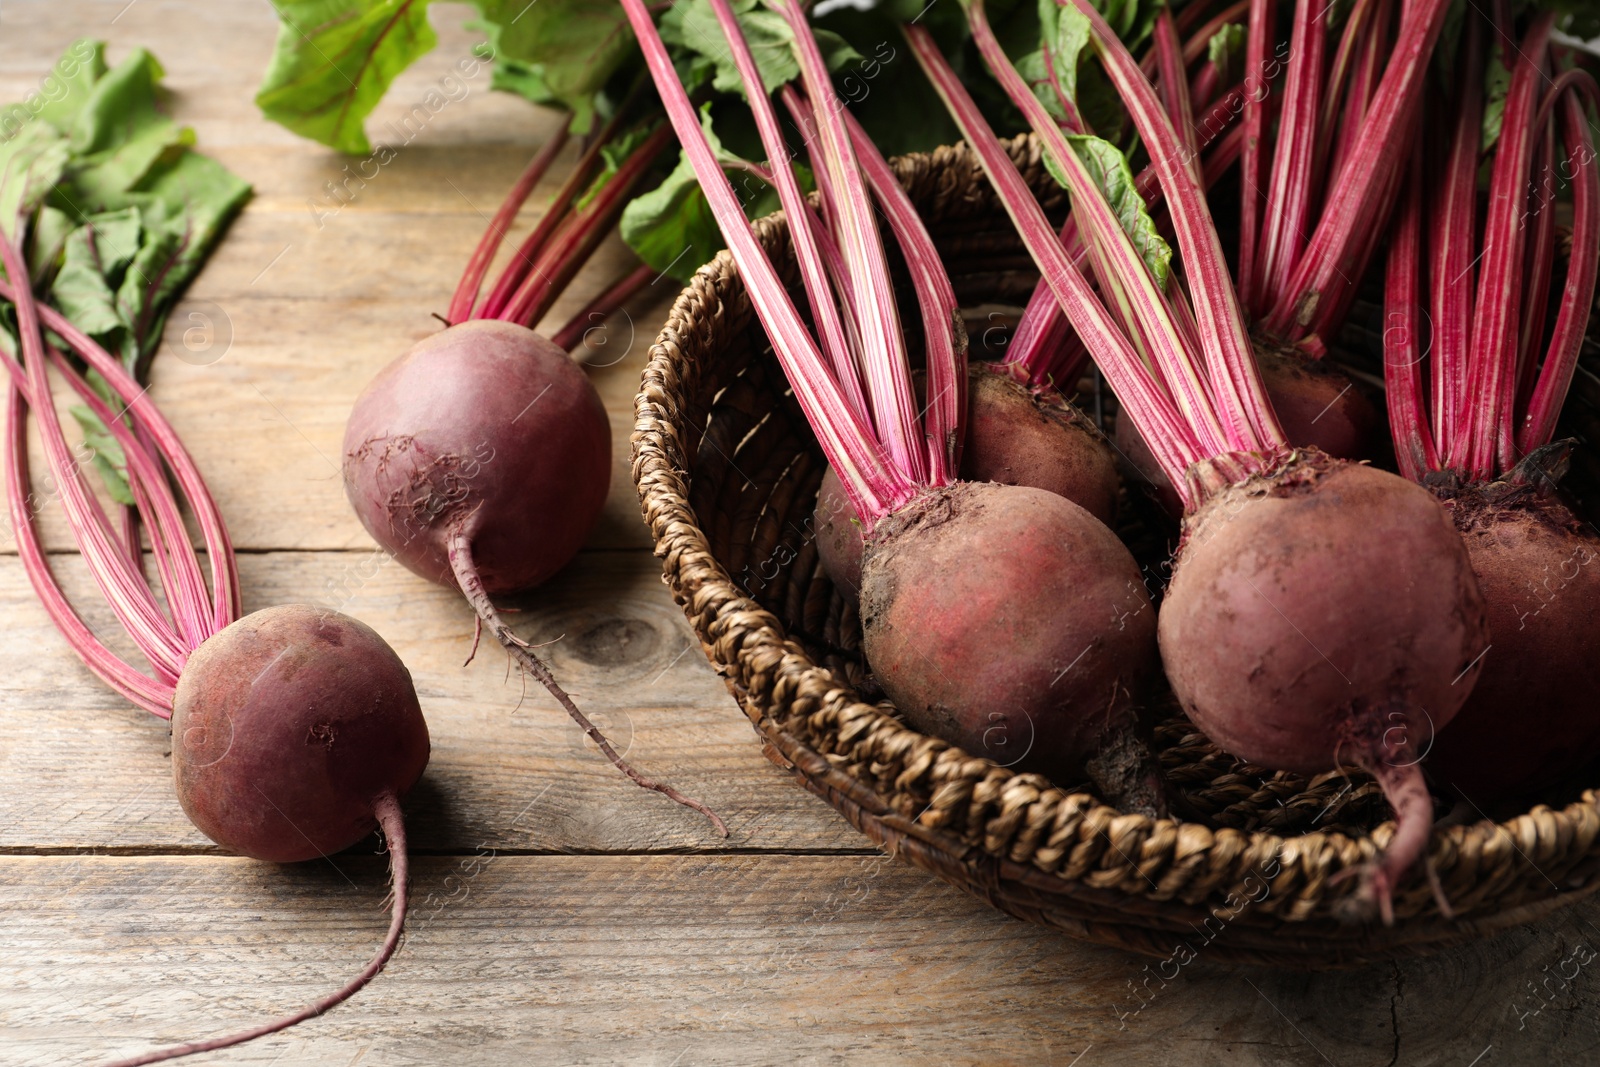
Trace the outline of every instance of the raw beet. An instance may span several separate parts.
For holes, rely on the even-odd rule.
[[[819,487],[817,503],[813,515],[818,554],[825,572],[835,586],[855,594],[860,592],[864,527],[831,464],[825,471]]]
[[[1269,399],[1291,445],[1315,449],[1335,458],[1358,460],[1371,458],[1382,420],[1373,404],[1351,378],[1324,360],[1313,360],[1258,344],[1254,347]]]
[[[1028,486],[1048,491],[1075,502],[1108,527],[1115,522],[1120,482],[1110,444],[1092,421],[1055,390],[1032,390],[995,364],[976,363],[969,366],[967,432],[961,456],[960,478],[968,482]],[[819,555],[834,585],[860,591],[863,527],[831,467],[824,474],[814,515]]]
[[[1381,421],[1371,401],[1345,374],[1323,361],[1305,359],[1293,353],[1257,344],[1255,349],[1263,383],[1286,438],[1293,445],[1316,449],[1332,457],[1352,460],[1371,459]],[[1174,518],[1183,514],[1183,504],[1130,419],[1118,418],[1114,428],[1114,441],[1131,476]]]
[[[294,605],[263,609],[238,620],[199,645],[190,656],[177,684],[172,719],[174,776],[179,799],[188,817],[209,837],[231,851],[264,861],[295,862],[336,853],[356,843],[378,826],[374,800],[386,793],[398,801],[416,783],[428,761],[431,743],[409,672],[387,643],[367,625],[328,609]]]
[[[1078,504],[1108,527],[1115,523],[1120,482],[1112,449],[1095,424],[1056,390],[1031,390],[1005,371],[987,363],[975,363],[969,374],[967,431],[959,476],[966,481],[1028,486],[1049,491]]]
[[[346,426],[343,472],[347,495],[366,529],[383,547],[420,576],[460,590],[474,608],[479,624],[532,676],[544,686],[617,768],[638,784],[705,814],[725,837],[726,824],[703,804],[635,771],[578,707],[531,648],[506,625],[491,598],[529,590],[559,571],[578,552],[600,514],[610,486],[611,432],[603,405],[583,371],[556,344],[519,325],[494,319],[471,319],[425,339],[378,374],[358,400]]]
[[[1432,808],[1417,766],[1435,732],[1445,728],[1470,693],[1488,638],[1485,607],[1463,544],[1444,510],[1427,490],[1392,474],[1311,452],[1297,454],[1271,473],[1217,488],[1187,521],[1174,572],[1160,615],[1158,639],[1168,678],[1186,713],[1206,735],[1231,754],[1270,768],[1311,774],[1354,763],[1375,774],[1397,812],[1397,833],[1371,875],[1377,902],[1387,910],[1391,886],[1427,847]]]
[[[1326,771],[1350,738],[1393,711],[1415,717],[1413,741],[1426,742],[1428,721],[1441,730],[1465,700],[1488,636],[1484,605],[1463,546],[1444,511],[1427,491],[1392,474],[1313,453],[1303,454],[1274,473],[1221,489],[1190,518],[1161,614],[1160,641],[1168,678],[1189,716],[1226,751],[1269,767],[1306,773]]]
[[[603,405],[586,375],[562,350],[528,328],[498,320],[476,319],[451,327],[425,339],[379,373],[357,401],[346,428],[343,471],[347,494],[366,530],[408,568],[433,581],[455,586],[448,541],[457,532],[466,534],[486,590],[492,595],[526,590],[547,579],[573,558],[597,520],[608,492],[611,472],[611,433]]]
[[[869,538],[863,564],[861,607],[864,652],[884,690],[913,727],[1004,765],[1042,772],[1060,781],[1072,780],[1115,728],[1122,726],[1156,670],[1154,611],[1133,558],[1112,532],[1080,506],[1042,489],[961,482],[926,494],[880,523]]]
[[[1439,737],[1428,766],[1441,782],[1477,804],[1522,796],[1550,786],[1600,754],[1600,713],[1595,706],[1596,678],[1600,668],[1600,540],[1562,504],[1525,487],[1486,495],[1481,486],[1448,493],[1447,504],[1464,540],[1487,605],[1491,641],[1478,682],[1448,730]]]

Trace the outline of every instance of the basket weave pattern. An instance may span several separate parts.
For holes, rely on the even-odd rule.
[[[674,304],[644,371],[633,434],[633,475],[666,579],[710,659],[763,739],[765,751],[878,845],[1016,916],[1097,942],[1162,956],[1203,929],[1215,936],[1206,951],[1216,958],[1303,967],[1341,965],[1425,952],[1536,918],[1593,890],[1600,861],[1600,809],[1593,791],[1556,811],[1542,806],[1515,818],[1435,830],[1430,859],[1458,917],[1443,919],[1422,876],[1401,883],[1393,928],[1342,920],[1357,880],[1336,877],[1370,860],[1393,833],[1381,797],[1370,780],[1333,773],[1309,779],[1248,766],[1218,751],[1173,709],[1156,728],[1163,765],[1192,818],[1182,821],[1119,813],[1086,793],[1064,791],[1038,775],[1018,773],[907,728],[888,705],[869,699],[854,607],[835,592],[818,565],[810,520],[825,462],[772,356],[731,259],[725,251],[699,271]],[[964,303],[1016,298],[1016,240],[974,157],[959,146],[894,160],[897,173],[939,242]],[[1031,139],[1019,137],[1007,147],[1048,209],[1064,207]],[[781,214],[756,223],[757,234],[795,293],[798,280]]]

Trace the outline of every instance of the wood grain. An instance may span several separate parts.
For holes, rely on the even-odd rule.
[[[359,1000],[292,1032],[213,1059],[216,1063],[630,1063],[634,1064],[881,1063],[1284,1065],[1328,1062],[1345,1067],[1468,1063],[1492,1046],[1480,1064],[1592,1062],[1600,975],[1580,968],[1561,999],[1517,1029],[1524,983],[1598,935],[1577,926],[1597,913],[1589,904],[1547,933],[1520,932],[1441,959],[1325,975],[1282,975],[1210,965],[1201,953],[1166,985],[1150,980],[1144,1010],[1131,1014],[1144,964],[1110,951],[1089,949],[1008,919],[883,857],[518,857],[489,855],[420,860],[411,933],[390,968]],[[282,869],[218,857],[71,857],[0,858],[0,937],[7,945],[9,980],[0,990],[0,1059],[9,1064],[62,1065],[242,1026],[304,1000],[360,966],[380,932],[384,868],[374,857]]]

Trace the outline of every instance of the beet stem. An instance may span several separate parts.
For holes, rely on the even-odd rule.
[[[726,825],[720,817],[698,800],[684,795],[670,786],[642,775],[617,753],[607,738],[583,713],[556,681],[546,665],[504,623],[488,594],[473,561],[470,538],[457,526],[451,533],[448,550],[449,558],[459,586],[481,622],[519,665],[541,683],[615,766],[642,788],[661,793],[677,803],[705,815],[724,838],[730,835]]]
[[[511,228],[517,214],[568,140],[568,125],[564,123],[534,156],[520,175],[492,220],[468,262],[453,298],[446,318],[447,324],[455,324],[469,319],[476,304],[484,277],[507,232]]]
[[[108,1067],[138,1067],[190,1055],[239,1045],[283,1030],[323,1014],[357,993],[381,971],[398,947],[404,927],[409,897],[409,865],[404,819],[398,800],[393,793],[385,791],[373,800],[373,810],[387,842],[394,888],[390,927],[380,949],[359,975],[338,990],[298,1011],[252,1029],[224,1037],[172,1046],[113,1063]]]
[[[621,308],[635,295],[652,284],[661,275],[649,264],[640,264],[637,268],[617,280],[571,318],[551,339],[556,346],[570,353],[584,343],[589,330]]]

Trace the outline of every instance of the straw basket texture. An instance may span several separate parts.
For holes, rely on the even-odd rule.
[[[708,656],[764,741],[764,751],[881,847],[1015,916],[1088,940],[1164,957],[1184,942],[1214,958],[1306,968],[1340,966],[1431,951],[1534,919],[1593,891],[1600,866],[1600,799],[1591,791],[1572,787],[1562,800],[1497,822],[1480,818],[1435,830],[1429,856],[1457,917],[1442,917],[1421,874],[1403,883],[1395,897],[1396,925],[1346,921],[1355,878],[1339,878],[1381,850],[1394,829],[1376,787],[1363,777],[1334,773],[1308,779],[1245,765],[1219,752],[1173,708],[1156,727],[1161,760],[1188,817],[1157,820],[1111,809],[1088,793],[1058,788],[1040,776],[1014,772],[905,727],[887,702],[874,701],[853,606],[837,594],[819,567],[809,524],[825,462],[775,363],[727,252],[701,269],[678,298],[651,354],[636,402],[632,471],[666,579]],[[896,170],[940,244],[965,306],[1020,301],[1035,279],[973,156],[955,146],[895,160]],[[1030,139],[1018,138],[1008,148],[1051,212],[1065,209]],[[783,219],[776,215],[757,223],[758,235],[792,287],[798,284]]]

